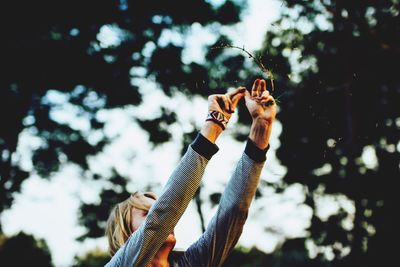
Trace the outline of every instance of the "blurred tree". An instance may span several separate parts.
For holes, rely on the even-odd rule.
[[[2,266],[7,266],[3,264],[8,264],[8,266],[22,267],[25,266],[36,266],[51,267],[53,266],[51,257],[50,252],[45,241],[40,239],[39,241],[32,236],[21,232],[13,237],[0,236],[0,262]]]
[[[33,172],[48,178],[65,163],[74,163],[86,170],[81,175],[91,178],[98,179],[88,168],[87,156],[98,154],[110,140],[102,131],[104,124],[97,116],[99,110],[140,104],[142,97],[135,79],[144,79],[156,82],[166,95],[172,96],[176,91],[184,88],[190,94],[206,95],[217,88],[217,83],[211,83],[206,67],[195,63],[183,64],[181,58],[184,46],[170,42],[161,43],[160,38],[165,31],[175,32],[182,36],[189,33],[193,24],[211,25],[217,35],[219,26],[233,24],[239,20],[239,1],[228,1],[216,7],[203,0],[189,1],[176,1],[172,4],[165,1],[110,0],[106,1],[45,1],[36,2],[28,1],[4,1],[0,5],[2,11],[0,25],[3,38],[0,47],[2,58],[0,66],[4,73],[0,76],[0,118],[4,125],[0,130],[0,214],[12,205],[14,194],[20,191],[21,185]],[[150,133],[150,141],[158,144],[170,140],[170,135],[166,127],[176,121],[175,113],[162,108],[160,117],[150,120],[137,119],[142,128]],[[89,126],[83,128],[61,120],[55,115],[58,101],[68,104],[76,118],[88,120]],[[39,141],[31,143],[33,169],[24,166],[23,158],[27,151],[18,151],[19,140],[23,135],[37,136]],[[84,206],[82,211],[94,215],[104,209]],[[106,199],[108,209],[110,203],[121,199],[122,195],[114,199]],[[89,138],[100,131],[101,138]],[[105,196],[111,192],[102,192]]]
[[[223,265],[225,267],[233,267],[237,266],[246,267],[263,267],[267,266],[272,267],[326,267],[330,266],[328,262],[321,257],[318,257],[311,259],[308,254],[308,250],[306,247],[302,238],[289,239],[278,249],[272,253],[266,253],[261,251],[256,248],[246,249],[238,247],[234,250]]]
[[[399,177],[400,83],[398,72],[400,57],[400,13],[399,1],[384,0],[380,1],[346,1],[342,0],[316,1],[287,0],[282,2],[286,5],[282,18],[272,25],[272,29],[266,36],[264,47],[260,53],[267,56],[266,65],[272,66],[281,90],[275,96],[281,96],[279,119],[282,123],[281,145],[276,154],[287,169],[284,179],[286,184],[302,183],[308,192],[306,202],[314,211],[310,232],[310,239],[317,246],[316,255],[330,260],[329,266],[379,266],[382,261],[396,262],[395,244],[399,222],[394,215],[398,201],[397,186]],[[319,216],[318,198],[329,195],[341,200],[347,199],[355,206],[355,212],[345,210],[342,204],[338,212],[326,219]],[[289,71],[287,61],[292,63]]]
[[[236,247],[232,252],[228,258],[222,266],[225,267],[234,267],[238,266],[245,267],[252,267],[271,266],[272,256],[265,253],[255,248],[248,250],[240,247]]]
[[[75,257],[75,263],[72,267],[103,267],[110,259],[110,258],[109,254],[99,249],[96,249],[89,251],[84,255],[80,257]]]
[[[278,266],[288,266],[294,262],[311,263],[304,255],[308,250],[303,247],[306,240],[315,244],[315,251],[319,266],[377,266],[382,260],[395,262],[395,246],[390,245],[398,233],[395,220],[396,180],[399,176],[399,145],[400,111],[398,107],[400,88],[397,72],[399,59],[399,0],[364,1],[326,0],[283,0],[284,12],[281,19],[273,24],[266,36],[264,47],[257,54],[274,74],[276,92],[280,107],[278,117],[283,126],[278,157],[288,170],[284,178],[284,183],[276,186],[278,191],[293,183],[302,183],[308,192],[306,202],[314,211],[309,237],[291,242],[288,250],[283,246],[278,252],[282,256],[273,262]],[[77,1],[5,2],[1,4],[1,27],[5,40],[0,43],[2,54],[1,69],[6,71],[0,78],[0,119],[6,123],[0,130],[0,212],[12,205],[13,195],[32,171],[21,167],[21,154],[16,150],[21,134],[28,133],[40,137],[41,143],[33,152],[32,158],[36,172],[45,177],[58,170],[61,163],[72,162],[87,170],[87,156],[98,153],[108,141],[105,135],[98,142],[88,141],[91,131],[102,130],[103,124],[96,115],[98,110],[140,104],[142,97],[137,80],[144,78],[155,83],[168,96],[173,97],[176,92],[184,92],[189,97],[195,94],[205,96],[211,93],[219,92],[236,83],[248,85],[255,76],[264,76],[255,65],[251,65],[241,53],[226,53],[226,49],[209,49],[204,64],[181,62],[185,43],[160,41],[165,29],[185,35],[194,23],[200,23],[219,35],[219,25],[236,23],[246,1],[227,1],[219,6],[212,6],[206,1],[175,1],[173,5],[164,1]],[[86,175],[94,179],[106,179],[116,187],[104,187],[100,204],[83,204],[81,222],[90,229],[82,238],[100,236],[111,204],[126,198],[126,179],[116,172],[108,178],[91,175],[89,171]],[[135,118],[142,127],[151,134],[151,141],[157,144],[170,140],[168,128],[177,119],[173,111],[162,109],[159,117],[152,119]],[[52,114],[55,96],[62,96],[77,108],[76,114],[90,121],[90,129],[83,130],[58,121]],[[319,216],[318,199],[327,195],[351,201],[355,208],[354,214],[343,208],[327,219]],[[239,110],[240,123],[249,123],[249,118],[242,105]],[[184,133],[184,145],[189,144],[194,132]],[[215,44],[230,43],[228,36],[220,36]],[[104,32],[111,33],[115,40],[101,38]],[[234,135],[242,140],[247,136],[239,130]],[[209,196],[214,203],[218,202],[219,195]]]

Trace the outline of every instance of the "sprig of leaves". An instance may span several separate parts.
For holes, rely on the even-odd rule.
[[[220,44],[220,45],[212,47],[212,49],[220,49],[229,48],[238,49],[242,51],[248,55],[249,57],[250,58],[254,60],[256,64],[260,67],[261,71],[267,75],[271,82],[271,85],[272,91],[273,93],[275,88],[274,85],[274,78],[273,74],[269,69],[265,67],[261,60],[261,57],[259,58],[256,57],[244,48],[244,46],[242,47],[232,45],[228,44]]]

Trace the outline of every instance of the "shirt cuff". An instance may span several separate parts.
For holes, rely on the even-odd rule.
[[[191,145],[192,149],[193,149],[199,154],[210,160],[213,155],[218,152],[219,149],[217,145],[211,142],[201,134],[199,132],[196,138]]]
[[[248,137],[247,142],[244,153],[251,158],[253,160],[260,163],[265,161],[266,159],[266,154],[270,147],[269,143],[267,147],[263,150],[257,147],[254,142],[250,139]]]

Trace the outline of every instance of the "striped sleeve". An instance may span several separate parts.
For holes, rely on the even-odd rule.
[[[135,266],[146,267],[173,229],[183,214],[198,188],[206,166],[210,158],[218,151],[218,147],[210,142],[199,133],[196,140],[191,144],[172,174],[164,188],[162,193],[150,210],[148,215],[145,221],[138,230],[133,233],[123,247],[121,247],[106,266],[109,267],[130,267]]]
[[[259,181],[261,172],[266,158],[265,155],[268,149],[264,150],[259,149],[251,140],[248,140],[245,150],[236,167],[221,198],[218,209],[216,213],[208,225],[205,233],[192,245],[188,249],[178,263],[179,267],[188,266],[195,267],[200,266],[204,267],[209,266],[221,266],[236,244],[242,232],[243,226],[247,218],[249,208],[256,191]]]

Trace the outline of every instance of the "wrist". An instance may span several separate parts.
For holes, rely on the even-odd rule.
[[[218,111],[212,110],[208,113],[206,120],[207,121],[211,121],[215,123],[221,127],[223,131],[225,128],[226,130],[227,125],[229,121],[229,119],[222,113]]]
[[[206,121],[201,129],[200,133],[211,142],[214,143],[215,143],[220,134],[221,134],[223,130],[220,125],[212,121]]]
[[[272,122],[268,120],[262,119],[255,119],[252,124],[251,127],[250,131],[249,138],[257,147],[263,150],[267,148],[268,146],[272,128]]]
[[[259,116],[255,118],[253,118],[251,127],[254,128],[256,127],[261,128],[267,128],[271,126],[272,122],[270,119],[262,118]]]

